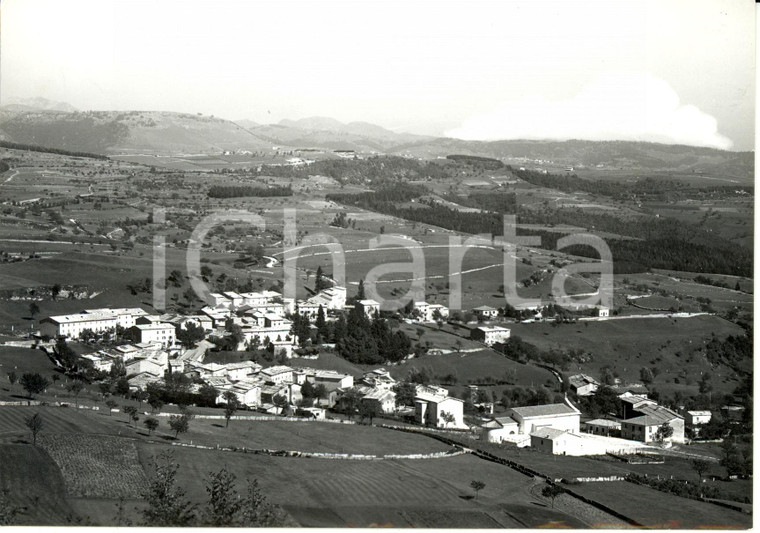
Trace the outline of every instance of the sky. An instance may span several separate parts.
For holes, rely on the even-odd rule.
[[[68,103],[81,110],[152,110],[190,112],[265,123],[323,115],[343,121],[367,121],[398,131],[472,139],[617,139],[689,144],[735,150],[754,150],[755,54],[755,6],[750,0],[604,0],[584,1],[512,0],[486,1],[404,0],[235,1],[229,0],[2,0],[0,7],[0,105],[35,96]]]

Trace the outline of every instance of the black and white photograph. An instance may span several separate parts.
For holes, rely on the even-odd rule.
[[[0,528],[168,528],[683,529],[752,529],[753,523],[755,160],[758,7],[748,0],[3,0],[0,4]]]

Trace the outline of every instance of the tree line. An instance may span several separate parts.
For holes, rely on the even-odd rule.
[[[292,196],[293,192],[291,186],[272,186],[268,187],[244,186],[232,186],[212,185],[207,192],[208,197],[215,198],[228,198],[251,197],[273,197]]]

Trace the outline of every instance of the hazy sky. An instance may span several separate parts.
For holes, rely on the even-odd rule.
[[[227,118],[269,122],[309,116],[328,116],[344,121],[369,121],[400,131],[450,135],[468,139],[535,138],[635,139],[693,144],[743,150],[754,148],[755,40],[755,6],[750,0],[558,1],[346,1],[2,0],[0,7],[0,103],[36,96],[69,103],[80,109],[128,109],[200,112]]]

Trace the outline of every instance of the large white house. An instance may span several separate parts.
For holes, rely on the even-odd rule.
[[[96,333],[100,333],[109,330],[115,329],[119,321],[117,317],[111,314],[80,313],[78,314],[53,316],[45,318],[40,321],[40,334],[52,338],[60,336],[67,337],[73,339],[78,339],[83,331],[90,330]]]
[[[502,343],[506,341],[510,338],[511,333],[510,329],[497,326],[482,326],[471,329],[471,339],[477,341],[478,341],[490,346],[497,343]]]
[[[133,326],[130,330],[137,338],[137,342],[144,343],[159,343],[165,346],[172,346],[176,340],[176,330],[173,324],[169,323],[163,323],[159,322],[148,324],[140,324]]]
[[[420,424],[443,428],[466,428],[463,419],[463,411],[464,401],[447,395],[436,394],[432,394],[426,391],[418,391],[415,396],[415,421]],[[446,419],[449,415],[454,418],[448,422]]]

